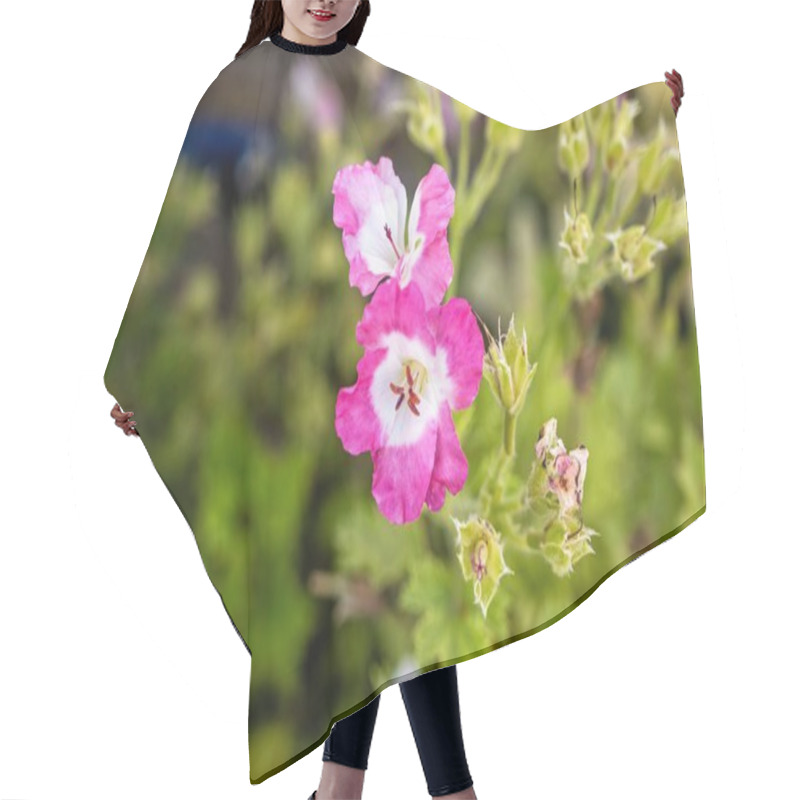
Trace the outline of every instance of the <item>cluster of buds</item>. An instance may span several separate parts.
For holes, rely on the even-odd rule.
[[[515,573],[505,563],[503,551],[504,547],[500,535],[489,521],[473,513],[465,522],[451,517],[457,531],[457,554],[465,580],[473,580],[474,602],[479,605],[485,619],[487,610],[497,591],[501,577]]]
[[[636,280],[653,268],[652,255],[667,245],[652,236],[646,237],[642,225],[604,234],[614,247],[609,257],[598,260],[591,249],[595,239],[607,222],[599,222],[616,207],[613,198],[606,210],[596,219],[597,191],[601,174],[605,172],[610,183],[621,180],[621,170],[635,154],[631,142],[634,131],[634,121],[641,109],[638,99],[619,96],[616,101],[602,104],[598,109],[577,116],[559,126],[557,157],[559,167],[570,175],[575,191],[575,208],[573,214],[564,206],[565,223],[558,244],[566,253],[563,266],[565,276],[575,296],[584,299],[592,295],[611,275],[610,268],[615,267],[627,281]],[[642,164],[637,174],[637,191],[640,195],[644,188],[653,189],[664,181],[670,167],[661,165],[658,157],[669,152],[666,129],[662,120],[659,133],[650,144],[637,150]],[[583,210],[577,205],[578,182],[592,160],[592,184],[588,204]],[[671,231],[675,226],[665,207],[658,222],[662,229]]]
[[[535,448],[535,458],[527,486],[527,502],[535,514],[538,527],[545,532],[540,549],[556,574],[563,577],[572,571],[575,564],[587,554],[594,553],[589,540],[598,533],[583,524],[583,492],[589,453],[584,444],[568,452],[563,442],[557,435],[557,419],[551,418],[541,428]]]
[[[487,352],[484,358],[484,377],[486,377],[493,395],[501,407],[510,415],[516,417],[523,406],[533,377],[538,364],[531,365],[528,358],[527,336],[524,327],[521,336],[517,334],[514,324],[514,315],[512,315],[507,333],[501,335],[498,329],[498,339],[494,338],[485,326],[489,337]]]

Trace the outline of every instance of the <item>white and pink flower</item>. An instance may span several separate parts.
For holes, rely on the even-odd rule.
[[[453,425],[452,411],[468,407],[477,395],[482,377],[484,353],[483,339],[468,301],[454,297],[445,304],[428,307],[421,285],[415,280],[404,285],[396,278],[380,283],[356,328],[356,338],[366,351],[357,366],[357,383],[338,392],[334,425],[346,451],[354,456],[370,451],[374,466],[372,492],[382,514],[396,525],[411,522],[419,517],[425,503],[433,512],[442,508],[447,490],[456,495],[465,484],[469,467]]]
[[[409,214],[405,187],[396,174],[391,160],[383,155],[376,165],[369,161],[344,167],[337,172],[333,185],[334,202],[333,221],[342,231],[343,246],[350,265],[349,284],[358,288],[364,296],[371,294],[383,278],[395,277],[403,289],[413,281],[419,286],[428,307],[441,302],[452,279],[453,269],[447,237],[447,228],[454,211],[455,191],[444,169],[435,163],[419,183]]]
[[[557,496],[562,514],[582,507],[584,485],[588,463],[589,451],[583,444],[568,452],[563,442],[557,435],[557,418],[550,418],[541,428],[535,447],[536,458],[542,469],[542,476],[545,480],[547,489]]]

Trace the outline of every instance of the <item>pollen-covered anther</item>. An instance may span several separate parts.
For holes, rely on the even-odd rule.
[[[398,411],[404,400],[407,400],[408,408],[417,416],[421,416],[417,406],[421,403],[422,398],[421,394],[424,387],[427,376],[427,371],[422,365],[415,361],[411,361],[404,364],[404,371],[405,383],[400,385],[390,382],[389,386],[392,392],[399,395],[394,411]],[[412,374],[411,364],[413,363],[417,368],[416,374]],[[415,392],[414,387],[416,381],[419,393]]]

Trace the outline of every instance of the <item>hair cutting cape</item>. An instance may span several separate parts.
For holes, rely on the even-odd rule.
[[[685,195],[671,91],[662,80],[640,86],[544,130],[522,130],[488,117],[433,87],[374,60],[353,46],[287,50],[273,36],[224,67],[195,110],[104,375],[106,388],[137,421],[142,443],[192,531],[209,577],[252,660],[249,715],[250,782],[260,783],[323,744],[334,722],[360,709],[385,688],[427,671],[471,659],[540,631],[572,611],[617,570],[682,530],[706,510],[701,394]]]

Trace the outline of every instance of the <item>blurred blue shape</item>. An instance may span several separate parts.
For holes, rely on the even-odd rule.
[[[199,168],[208,166],[222,168],[235,165],[248,149],[252,125],[247,126],[235,120],[223,120],[207,118],[201,118],[194,120],[187,132],[181,153]]]
[[[265,129],[254,131],[252,122],[208,117],[200,117],[193,121],[187,132],[181,152],[181,158],[185,158],[198,168],[214,170],[223,184],[235,186],[236,194],[241,196],[250,192],[266,174],[266,169],[273,151],[272,138]]]

